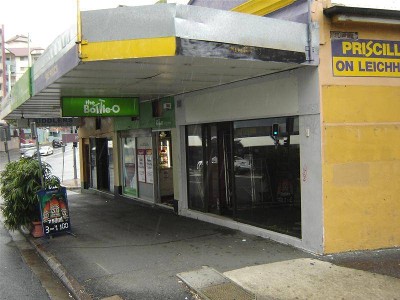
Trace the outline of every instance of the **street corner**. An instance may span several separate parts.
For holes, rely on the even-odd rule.
[[[197,269],[192,271],[184,272],[177,274],[177,277],[183,281],[187,286],[198,294],[204,299],[209,300],[227,299],[246,300],[251,300],[256,299],[255,295],[249,291],[245,289],[216,270],[208,266],[204,266],[200,269]]]
[[[400,280],[390,277],[373,273],[337,266],[330,263],[315,259],[303,258],[300,259],[289,260],[267,264],[243,268],[226,272],[223,274],[228,278],[247,289],[255,293],[258,299],[270,298],[277,299],[336,299],[340,298],[351,299],[355,298],[364,299],[397,299],[400,288]]]

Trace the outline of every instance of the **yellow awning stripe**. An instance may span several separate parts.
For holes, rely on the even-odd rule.
[[[82,61],[95,61],[121,59],[155,57],[166,56],[175,56],[176,50],[176,37],[164,37],[160,38],[153,38],[129,40],[114,41],[94,42],[82,43]]]
[[[250,0],[238,6],[233,8],[232,11],[250,14],[261,16],[263,16],[295,2],[297,0]]]

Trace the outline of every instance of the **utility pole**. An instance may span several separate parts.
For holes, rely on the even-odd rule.
[[[30,123],[32,138],[36,138],[37,157],[38,158],[40,174],[41,184],[43,189],[45,188],[44,183],[43,173],[41,160],[39,143],[39,139],[38,139],[36,123],[35,122],[31,122],[31,125]]]
[[[10,163],[10,156],[8,148],[8,141],[11,139],[10,136],[9,128],[5,127],[3,127],[1,128],[0,137],[1,141],[4,141],[4,146],[6,154],[7,152],[8,159],[8,163]]]

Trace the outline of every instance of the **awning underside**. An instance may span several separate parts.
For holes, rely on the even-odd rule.
[[[197,32],[192,36],[183,33],[178,35],[174,26],[175,45],[176,49],[174,54],[170,56],[148,57],[116,57],[112,59],[97,60],[84,59],[77,64],[73,64],[67,69],[63,63],[63,73],[59,74],[31,98],[10,113],[5,119],[21,118],[22,114],[25,118],[46,117],[60,117],[60,97],[65,96],[85,96],[138,97],[142,100],[149,100],[196,91],[305,66],[306,30],[304,30],[304,37],[292,36],[271,36],[273,31],[269,30],[251,45],[239,39],[237,43],[231,43],[234,34],[230,33],[226,39],[222,38],[225,33],[219,31],[227,26],[215,27],[213,32],[208,34],[210,23],[217,25],[215,20],[209,19],[205,13],[215,16],[220,11],[195,7],[172,9],[170,5],[154,5],[138,9],[129,7],[129,11],[138,13],[144,21],[143,13],[155,10],[159,13],[163,6],[174,16],[163,21],[176,23],[189,22],[190,17],[198,16],[201,9],[203,25],[196,19],[196,24],[205,30],[201,33]],[[86,17],[93,21],[91,26],[100,26],[97,20],[106,14],[110,19],[103,20],[103,24],[109,24],[114,18],[120,20],[121,14],[126,15],[127,11],[117,7],[117,9],[99,11],[99,17],[93,11]],[[86,24],[87,34],[83,31],[84,39],[88,37],[88,45],[110,41],[109,37],[114,36],[109,31],[100,36],[98,31],[104,31],[106,27],[87,30],[90,22]],[[256,21],[257,25],[263,23],[265,18],[223,11],[220,16],[225,22],[230,17],[230,23]],[[37,74],[37,78],[46,75],[58,62],[51,61],[43,70],[43,75]],[[244,39],[247,30],[250,37],[255,34],[249,30],[251,26],[247,23],[238,35]],[[159,23],[160,19],[148,18],[147,24],[141,26],[151,26],[152,22],[159,26],[168,26]],[[283,22],[278,19],[280,26],[293,27],[293,22]],[[280,44],[290,45],[293,40],[293,49],[280,48]],[[158,34],[153,30],[147,34],[149,39]],[[132,29],[129,33],[129,39],[144,37],[132,36]],[[304,27],[302,23],[296,30],[302,32]],[[299,51],[299,44],[303,45],[304,51]],[[192,19],[192,30],[197,30]],[[282,35],[279,29],[274,35]],[[171,36],[171,32],[165,32],[165,36]],[[192,39],[203,36],[204,40]],[[214,40],[220,35],[221,41]],[[99,36],[104,41],[99,41]],[[182,15],[182,9],[186,12]]]

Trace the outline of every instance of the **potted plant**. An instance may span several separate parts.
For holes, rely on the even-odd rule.
[[[5,170],[0,173],[0,195],[3,199],[3,203],[1,208],[4,218],[4,223],[7,228],[11,230],[21,229],[21,225],[31,229],[32,222],[41,220],[40,215],[39,198],[37,192],[42,189],[39,162],[38,160],[31,158],[21,158],[20,160],[11,162],[7,164]],[[45,162],[41,162],[44,186],[44,189],[60,188],[60,178],[51,174],[51,166]]]

